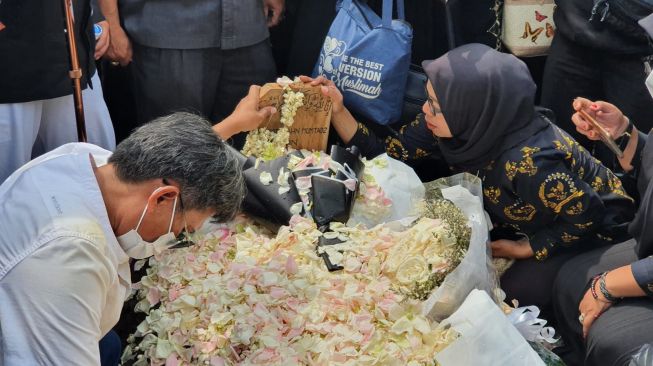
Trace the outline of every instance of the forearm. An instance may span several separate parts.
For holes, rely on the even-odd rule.
[[[225,118],[222,122],[218,123],[213,126],[213,131],[223,140],[227,140],[238,133],[243,132],[238,128],[238,123],[232,116],[228,116],[230,117]]]
[[[607,274],[605,280],[606,288],[611,295],[618,298],[627,297],[640,297],[646,295],[636,280],[630,264],[610,271]]]
[[[358,125],[356,121],[349,111],[345,108],[342,108],[342,110],[333,113],[331,121],[334,128],[338,134],[345,144],[349,143],[357,131]]]
[[[111,28],[117,27],[121,27],[120,23],[120,19],[118,7],[118,0],[98,0],[101,11]]]

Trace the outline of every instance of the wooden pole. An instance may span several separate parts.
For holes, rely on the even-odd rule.
[[[73,15],[71,13],[71,0],[63,0],[64,9],[66,21],[66,26],[68,45],[71,63],[71,69],[69,73],[73,86],[73,94],[76,120],[78,140],[80,142],[86,142],[87,138],[85,124],[84,112],[81,83],[82,71],[79,65],[79,61],[75,36]]]

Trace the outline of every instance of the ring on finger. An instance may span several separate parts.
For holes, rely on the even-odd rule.
[[[584,313],[581,313],[578,318],[579,322],[582,324],[584,323],[585,315]]]

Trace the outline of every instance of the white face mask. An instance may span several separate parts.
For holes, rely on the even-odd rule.
[[[652,97],[653,95],[653,72],[650,72],[645,82],[646,86],[648,89],[648,90]]]
[[[125,251],[128,256],[135,259],[143,259],[163,251],[176,242],[176,238],[172,230],[172,226],[176,209],[177,197],[175,197],[173,207],[172,214],[169,225],[168,232],[157,239],[153,242],[148,242],[144,240],[138,232],[138,230],[143,220],[148,208],[149,202],[146,205],[135,228],[117,238],[119,243]],[[153,192],[156,193],[158,189]]]

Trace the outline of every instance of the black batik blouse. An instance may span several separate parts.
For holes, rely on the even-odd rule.
[[[624,190],[620,180],[565,132],[552,124],[526,140],[507,150],[484,168],[477,171],[469,172],[483,178],[484,205],[496,227],[508,228],[527,235],[536,259],[543,260],[564,247],[593,247],[620,242],[628,238],[627,225],[634,213],[633,201]],[[365,157],[371,158],[385,152],[396,160],[409,161],[440,154],[437,140],[427,128],[422,116],[382,140],[378,138],[364,125],[359,123],[357,131],[349,144],[358,146]]]

